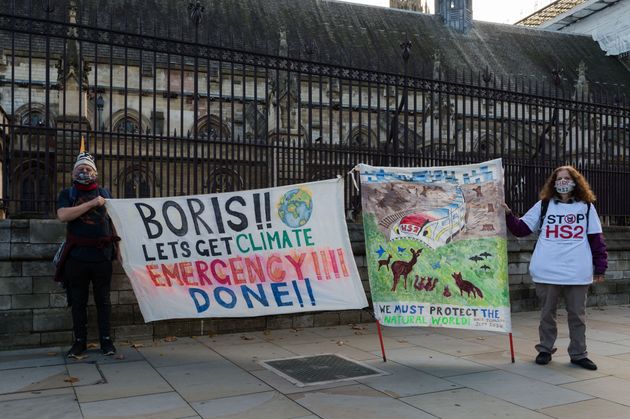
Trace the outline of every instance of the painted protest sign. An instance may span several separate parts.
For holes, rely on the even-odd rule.
[[[502,160],[498,159],[474,165],[420,168],[394,168],[359,165],[368,270],[375,315],[382,324],[389,326],[434,326],[510,332],[511,328],[507,264],[507,245],[504,213],[500,205],[504,200]]]
[[[246,317],[307,311],[356,309],[368,306],[350,246],[343,210],[343,182],[340,178],[325,181],[267,189],[220,194],[146,199],[129,199],[107,200],[106,207],[121,238],[123,266],[131,282],[145,321],[178,318],[224,317]]]

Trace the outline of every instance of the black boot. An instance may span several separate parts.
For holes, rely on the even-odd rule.
[[[78,358],[86,351],[87,347],[86,341],[85,339],[77,338],[69,350],[68,349],[67,356],[69,358]]]

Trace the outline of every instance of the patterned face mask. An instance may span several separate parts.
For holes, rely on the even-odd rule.
[[[88,185],[95,183],[97,179],[97,174],[96,172],[88,173],[82,171],[78,173],[77,173],[74,180],[79,184]]]
[[[573,191],[576,185],[574,181],[573,180],[561,179],[563,180],[558,180],[556,181],[554,186],[557,192],[560,193],[569,193]]]

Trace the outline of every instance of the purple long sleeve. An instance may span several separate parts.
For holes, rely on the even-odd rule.
[[[506,221],[507,227],[514,236],[519,237],[523,237],[533,233],[527,225],[527,224],[511,213],[506,214]]]
[[[607,261],[607,250],[602,233],[598,233],[594,234],[588,234],[588,239],[592,254],[594,269],[594,273],[598,275],[604,274],[608,266]]]

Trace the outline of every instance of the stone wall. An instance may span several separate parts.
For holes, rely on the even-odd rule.
[[[52,257],[65,233],[65,226],[55,220],[1,220],[0,225],[0,349],[41,346],[66,345],[72,341],[70,310],[66,306],[65,292],[52,280],[53,272]],[[336,312],[325,312],[248,318],[162,321],[145,324],[141,314],[129,281],[120,267],[116,265],[113,280],[111,297],[113,305],[112,320],[115,338],[120,340],[170,336],[179,336],[289,328],[300,328],[364,322],[373,320],[372,312],[367,309]],[[630,228],[604,228],[610,255],[606,283],[594,285],[588,300],[588,305],[628,304],[630,294]],[[509,265],[512,311],[534,310],[538,306],[527,268],[535,240],[511,238],[509,242]],[[369,290],[362,227],[351,223],[349,231],[358,267],[369,299]],[[95,307],[90,302],[89,336],[96,340]]]

